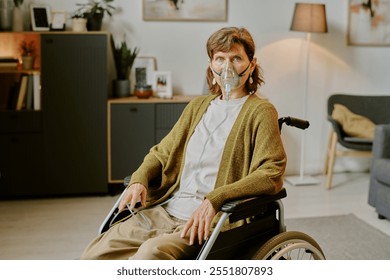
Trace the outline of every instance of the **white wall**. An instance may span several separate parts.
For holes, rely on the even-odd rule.
[[[159,70],[171,70],[175,94],[197,95],[202,91],[204,80],[204,73],[207,66],[207,58],[205,47],[206,40],[211,33],[223,26],[242,26],[247,27],[255,39],[257,46],[257,58],[264,71],[266,85],[261,90],[262,95],[275,104],[281,116],[303,117],[303,107],[305,52],[305,33],[289,31],[295,0],[228,0],[228,22],[160,22],[142,21],[142,0],[115,0],[114,5],[122,9],[111,18],[105,17],[103,29],[111,31],[116,39],[120,40],[125,33],[131,47],[137,46],[141,48],[140,56],[156,56]],[[308,103],[307,118],[312,125],[306,132],[306,150],[305,167],[306,173],[321,173],[328,136],[329,125],[326,119],[326,100],[329,95],[336,92],[379,95],[388,95],[390,91],[390,48],[382,47],[357,47],[347,46],[346,37],[348,14],[348,0],[339,0],[307,1],[302,2],[325,3],[329,30],[327,34],[313,34],[312,38],[307,105]],[[288,173],[299,172],[300,139],[300,131],[285,127],[283,137],[289,158]],[[76,8],[76,3],[82,3],[88,0],[44,0],[31,2],[49,4],[53,9],[73,12]],[[358,169],[368,164],[367,160],[356,167],[350,162],[337,161],[338,169]]]

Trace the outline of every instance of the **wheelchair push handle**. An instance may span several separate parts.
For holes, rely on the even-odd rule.
[[[288,116],[290,117],[283,117],[279,119],[279,128],[281,131],[283,123],[287,124],[285,125],[296,127],[300,129],[305,129],[309,127],[310,125],[310,123],[306,120],[295,118]]]

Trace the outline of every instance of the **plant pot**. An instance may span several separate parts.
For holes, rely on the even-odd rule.
[[[128,80],[113,80],[113,95],[116,97],[126,97],[130,96],[130,81]]]
[[[35,60],[33,56],[22,56],[22,68],[26,70],[30,70],[33,69],[34,65],[34,60]]]
[[[13,12],[14,4],[12,0],[1,0],[0,3],[0,30],[5,31],[7,31],[12,30],[13,16]]]
[[[73,18],[72,21],[72,28],[73,32],[86,32],[87,30],[86,23],[87,25],[87,19],[83,18]]]
[[[92,15],[91,14],[87,14],[87,30],[90,31],[100,31],[102,26],[102,22],[104,14],[105,13],[96,13]]]
[[[23,7],[21,6],[15,6],[13,12],[13,19],[12,30],[16,32],[19,32],[24,30],[24,22],[23,11]]]

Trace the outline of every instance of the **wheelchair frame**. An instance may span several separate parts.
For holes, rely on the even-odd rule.
[[[304,233],[296,231],[286,231],[286,226],[284,222],[284,208],[281,199],[288,195],[284,187],[281,191],[273,195],[262,195],[257,197],[228,202],[223,205],[221,209],[222,214],[217,223],[210,236],[204,243],[196,259],[198,260],[213,259],[309,259],[321,260],[325,259],[324,253],[318,243],[311,237]],[[125,192],[124,190],[98,229],[100,235],[110,228],[112,224],[119,222],[131,216],[129,210],[125,210],[118,214],[118,206]],[[284,117],[279,119],[279,130],[281,131],[283,123],[284,124],[302,129],[306,129],[310,125],[308,121],[298,119],[290,117]],[[242,221],[244,225],[222,232],[221,230],[227,221],[231,223]],[[130,175],[124,179],[124,185],[127,186],[130,180]]]

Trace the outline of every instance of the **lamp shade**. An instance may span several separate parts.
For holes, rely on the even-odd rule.
[[[325,4],[316,4],[296,3],[293,17],[290,30],[295,31],[310,32],[323,33],[327,33],[327,24],[326,17]]]

